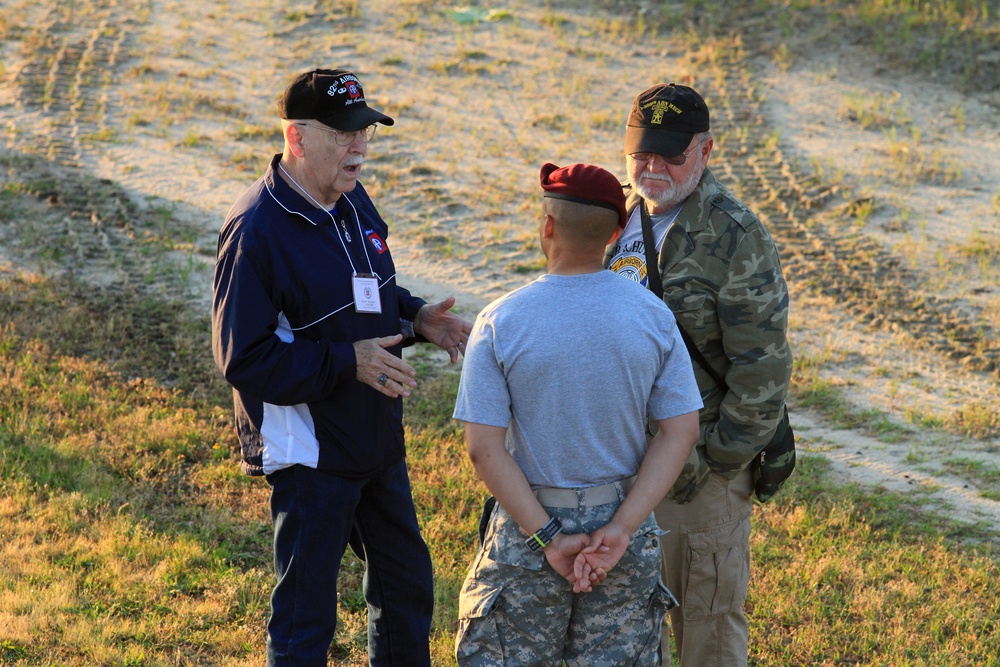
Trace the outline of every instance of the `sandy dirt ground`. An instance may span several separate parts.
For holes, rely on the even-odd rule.
[[[111,226],[99,216],[55,221],[51,229],[25,229],[7,218],[0,225],[0,262],[6,270],[73,276],[98,285],[167,283],[198,312],[208,310],[216,233],[229,206],[280,147],[273,102],[293,73],[321,65],[357,71],[372,103],[399,119],[372,142],[362,178],[393,230],[390,240],[402,284],[431,300],[454,294],[469,319],[487,302],[544,271],[534,234],[538,210],[537,173],[541,163],[595,162],[624,177],[620,139],[633,95],[655,82],[675,80],[701,89],[713,111],[717,173],[774,227],[793,292],[791,336],[799,365],[843,392],[858,410],[878,410],[901,429],[894,438],[837,427],[804,406],[792,406],[802,456],[825,456],[845,480],[921,495],[928,511],[999,527],[1000,439],[966,437],[925,423],[943,421],[964,405],[1000,411],[995,365],[966,363],[934,346],[933,323],[925,335],[869,316],[880,297],[858,297],[856,286],[830,290],[856,269],[842,254],[822,265],[841,238],[861,238],[918,299],[942,298],[961,321],[1000,330],[997,258],[967,261],[965,249],[1000,238],[1000,124],[994,99],[961,94],[946,81],[888,71],[873,58],[849,48],[824,50],[778,62],[764,50],[748,52],[738,66],[722,67],[674,35],[630,35],[622,23],[570,6],[545,9],[526,2],[510,2],[502,15],[476,22],[413,2],[314,3],[108,0],[73,9],[65,3],[7,0],[4,16],[31,28],[8,36],[1,48],[0,123],[6,155],[32,157],[36,169],[114,184],[145,215],[161,210],[179,229],[166,263],[154,262],[128,242],[128,225]],[[893,122],[865,129],[858,111],[867,104]],[[56,258],[39,250],[57,238],[73,251]],[[962,474],[970,466],[994,475]],[[815,209],[792,211],[803,200]]]

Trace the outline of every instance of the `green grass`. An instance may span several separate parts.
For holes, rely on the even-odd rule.
[[[67,285],[5,275],[0,282],[2,328],[0,343],[0,553],[0,664],[19,666],[165,665],[259,665],[272,576],[266,484],[238,473],[226,391],[200,342],[209,325],[162,304],[127,300],[115,310]],[[997,535],[920,512],[910,497],[865,491],[838,483],[820,457],[803,456],[797,472],[775,500],[755,512],[753,583],[747,605],[751,626],[752,664],[995,665],[1000,651]],[[425,352],[411,357],[423,381],[408,402],[406,424],[414,495],[435,564],[437,599],[433,635],[435,664],[451,664],[458,590],[476,545],[475,530],[484,490],[467,459],[459,428],[451,419],[457,376]],[[350,554],[343,565],[341,625],[333,655],[343,664],[364,665],[365,614],[360,595],[362,567]],[[969,468],[970,462],[958,458],[951,465]]]

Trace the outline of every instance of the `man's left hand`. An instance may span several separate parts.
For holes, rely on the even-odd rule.
[[[426,304],[420,308],[414,320],[414,331],[449,353],[451,363],[455,363],[460,353],[464,355],[472,324],[449,311],[455,304],[455,297],[450,297],[436,304]]]
[[[574,563],[574,578],[578,581],[603,582],[609,572],[618,562],[631,542],[631,534],[615,523],[611,522],[591,533],[589,544],[583,548],[577,556]]]

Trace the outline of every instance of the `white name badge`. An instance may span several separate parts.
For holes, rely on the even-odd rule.
[[[353,289],[356,312],[363,313],[381,313],[381,308],[380,297],[377,278],[371,276],[367,274],[360,274],[353,277]]]

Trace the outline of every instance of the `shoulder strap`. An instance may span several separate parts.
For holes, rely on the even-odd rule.
[[[647,282],[649,288],[661,301],[663,297],[663,289],[658,267],[658,261],[653,234],[651,220],[643,200],[639,204],[645,254],[646,258]],[[709,363],[700,350],[694,343],[677,318],[675,318],[678,329],[685,343],[691,358],[695,360],[725,393],[728,392],[728,385]]]
[[[647,284],[649,288],[656,296],[662,300],[663,294],[663,289],[658,268],[658,260],[653,233],[651,220],[645,205],[645,201],[640,199],[639,203],[640,215],[644,246],[646,263],[647,277]]]
[[[723,393],[728,393],[728,385],[725,380],[714,369],[708,362],[698,347],[694,344],[689,335],[678,320],[675,318],[678,329],[685,343],[690,355],[709,375],[723,391]]]

